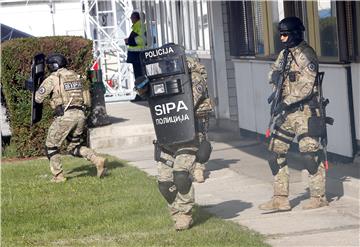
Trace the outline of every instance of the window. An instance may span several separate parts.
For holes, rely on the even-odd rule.
[[[337,21],[336,6],[336,2],[329,0],[326,1],[322,0],[317,0],[317,12],[319,32],[320,46],[320,56],[327,57],[338,57],[339,52],[338,49]]]
[[[271,9],[272,33],[272,37],[269,37],[274,41],[274,45],[273,49],[271,49],[272,54],[278,54],[283,48],[279,37],[278,26],[279,22],[285,17],[284,14],[284,5],[282,0],[280,1],[274,2],[270,2]]]
[[[251,2],[247,1],[231,1],[227,3],[228,17],[229,30],[230,52],[230,56],[250,56],[255,54],[253,27],[252,9]]]
[[[258,55],[264,55],[265,53],[265,49],[264,38],[265,34],[264,29],[264,20],[262,8],[262,3],[258,1],[255,1],[253,5],[254,24],[255,42],[255,53]]]
[[[169,42],[173,42],[184,46],[189,51],[210,51],[210,40],[208,18],[208,2],[204,0],[173,1],[159,0],[154,0],[152,1],[135,1],[134,5],[141,8],[147,14],[146,17],[149,32],[151,33],[151,38],[148,39],[149,47],[157,47]]]

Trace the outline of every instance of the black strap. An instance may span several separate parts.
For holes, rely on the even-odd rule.
[[[284,137],[278,135],[274,133],[272,133],[271,138],[277,139],[287,144],[291,144],[292,142],[292,140],[290,140]]]
[[[83,106],[76,105],[72,105],[68,107],[67,110],[74,109],[82,110],[83,112],[84,108]]]
[[[172,151],[163,147],[162,145],[161,148],[161,152],[165,153],[173,157],[175,156],[175,152]]]
[[[284,135],[289,137],[293,138],[295,137],[295,133],[292,133],[288,131],[281,128],[280,126],[276,125],[274,127],[275,130]]]
[[[301,134],[297,137],[298,141],[299,143],[300,141],[300,140],[306,137],[310,137],[309,133],[305,133]]]
[[[166,165],[167,166],[171,167],[172,169],[174,162],[173,161],[165,159],[160,157],[158,161],[159,161]]]
[[[197,151],[185,149],[181,150],[180,150],[176,152],[176,156],[178,155],[187,154],[192,155],[196,155]]]
[[[66,137],[67,141],[72,142],[79,142],[81,139],[81,135],[74,136],[70,135],[69,135]]]
[[[51,157],[59,153],[60,153],[60,151],[58,147],[45,147],[46,149],[46,155],[49,160],[50,160]]]
[[[318,108],[310,108],[311,112],[312,117],[313,116],[317,116],[316,109]]]

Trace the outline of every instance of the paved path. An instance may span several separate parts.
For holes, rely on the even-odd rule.
[[[266,161],[266,148],[264,144],[254,139],[232,138],[215,129],[210,135],[214,138],[212,142],[214,149],[207,167],[205,184],[195,184],[196,202],[210,212],[226,220],[231,220],[265,235],[267,242],[273,246],[360,246],[359,237],[359,172],[360,164],[332,164],[328,173],[327,188],[327,197],[331,202],[329,207],[305,211],[300,208],[309,195],[307,188],[307,172],[301,169],[301,158],[296,154],[291,154],[289,159],[290,169],[290,202],[293,208],[291,212],[277,213],[268,213],[258,210],[257,205],[271,198],[272,192],[272,176]],[[99,152],[110,154],[129,161],[135,166],[156,177],[156,167],[153,160],[153,147],[150,140],[155,136],[150,128],[152,124],[146,104],[122,103],[114,103],[107,105],[108,114],[115,123],[110,126],[94,129],[91,134],[92,144]],[[106,142],[101,142],[101,137],[107,140]],[[132,141],[126,141],[128,137]]]

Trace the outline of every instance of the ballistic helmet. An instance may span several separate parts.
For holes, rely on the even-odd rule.
[[[61,54],[57,53],[55,53],[47,56],[46,61],[47,66],[50,71],[53,72],[57,71],[58,69],[63,68],[67,66],[67,61],[66,57]]]
[[[303,41],[303,31],[305,31],[305,28],[302,22],[299,18],[295,17],[287,17],[285,18],[279,22],[278,27],[278,28],[280,35],[287,35],[288,37],[287,41],[285,42],[284,43],[285,47],[291,48],[296,46],[301,42]]]

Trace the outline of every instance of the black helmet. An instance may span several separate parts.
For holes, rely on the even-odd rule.
[[[67,61],[66,57],[61,54],[57,53],[55,53],[47,56],[46,61],[47,66],[50,71],[53,72],[57,71],[58,69],[63,68],[67,66]]]
[[[288,39],[284,44],[285,46],[289,48],[297,46],[299,43],[303,41],[303,31],[305,31],[305,28],[302,22],[299,18],[295,17],[287,17],[285,18],[279,22],[278,27],[280,34],[284,34],[288,35]]]

